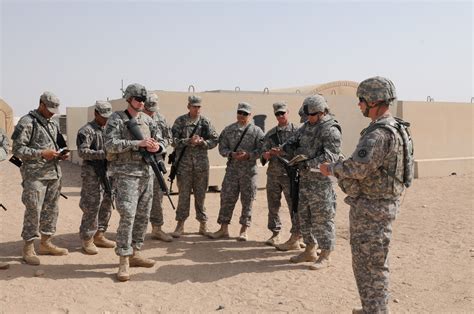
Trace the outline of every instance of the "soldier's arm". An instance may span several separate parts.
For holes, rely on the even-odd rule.
[[[161,129],[158,124],[154,123],[151,123],[150,126],[150,133],[152,137],[153,138],[159,143],[160,147],[161,148],[157,151],[160,153],[163,152],[166,148],[166,141],[163,137]]]
[[[254,128],[255,132],[254,139],[254,146],[253,150],[249,152],[249,159],[258,159],[262,153],[262,148],[265,135],[264,134],[260,127],[256,126]]]
[[[208,137],[203,143],[204,146],[208,149],[212,149],[216,147],[219,141],[219,136],[214,127],[209,120],[208,122],[207,120],[208,133]]]
[[[105,154],[104,150],[96,150],[90,149],[94,138],[94,133],[88,131],[84,129],[80,129],[77,134],[76,143],[77,148],[79,157],[85,160],[98,160],[105,159]]]
[[[341,133],[337,127],[331,127],[327,133],[323,136],[322,140],[323,146],[323,150],[319,152],[315,159],[310,162],[318,163],[310,166],[312,167],[317,167],[319,163],[328,162],[330,163],[338,161],[341,151],[342,137]]]
[[[218,148],[220,155],[227,158],[228,157],[229,157],[232,152],[232,148],[230,146],[228,135],[228,130],[226,127],[221,133],[219,137],[218,144]]]
[[[290,154],[298,148],[302,129],[304,126],[304,125],[298,129],[293,136],[292,136],[284,143],[282,145],[281,149],[285,152],[289,154]]]
[[[6,135],[2,129],[0,129],[0,141],[1,139],[0,148],[0,161],[7,159],[9,147],[9,143],[8,139]]]
[[[172,136],[171,129],[168,124],[165,118],[163,117],[162,116],[158,124],[158,125],[162,134],[163,139],[165,142],[165,147],[167,147],[172,144],[173,140],[171,139],[173,138]]]
[[[40,159],[41,157],[42,150],[28,147],[32,134],[33,124],[24,121],[20,121],[15,128],[14,132],[12,135],[13,144],[12,147],[12,151],[15,156],[23,160],[29,160]]]
[[[122,139],[122,131],[125,126],[122,120],[118,118],[118,115],[114,114],[108,119],[106,126],[104,137],[105,148],[107,152],[114,153],[119,153],[128,151],[133,150],[138,150],[140,141],[138,140],[134,140]]]
[[[172,140],[172,146],[176,148],[179,147],[187,146],[189,144],[190,140],[187,136],[186,131],[185,133],[186,123],[185,119],[177,118],[171,129],[173,139]]]
[[[344,178],[363,179],[380,167],[383,163],[385,158],[389,151],[390,143],[392,135],[386,130],[380,128],[364,136],[357,145],[356,149],[350,158],[343,161],[338,161],[329,165],[329,170],[331,174],[340,179]]]

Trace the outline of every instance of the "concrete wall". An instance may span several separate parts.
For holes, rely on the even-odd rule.
[[[439,176],[447,176],[453,173],[460,174],[473,172],[474,168],[474,131],[473,127],[474,115],[474,104],[470,103],[436,102],[417,102],[399,101],[398,115],[411,123],[411,130],[414,141],[415,149],[415,161],[416,177]]]
[[[473,128],[472,123],[474,116],[473,110],[474,105],[469,103],[416,102],[399,101],[391,110],[394,114],[412,123],[411,131],[415,142],[416,177],[435,176],[445,176],[455,172],[459,174],[473,171]],[[237,103],[243,101],[249,102],[253,107],[253,116],[259,116],[264,122],[264,132],[276,125],[276,120],[273,114],[272,104],[277,101],[286,101],[290,109],[290,120],[299,125],[298,111],[304,99],[307,95],[299,93],[272,93],[220,91],[196,93],[203,98],[202,115],[209,117],[219,134],[224,127],[236,121],[236,111]],[[358,107],[358,102],[355,96],[341,95],[326,95],[330,108],[342,126],[343,132],[343,152],[346,156],[350,156],[358,142],[360,131],[370,123],[369,119],[363,117]],[[179,115],[187,113],[187,98],[191,93],[183,92],[154,91],[159,96],[160,110],[171,126]],[[75,140],[78,129],[88,121],[93,119],[93,106],[86,108],[67,108],[68,121],[67,125],[70,148],[75,149]],[[210,186],[220,187],[225,171],[226,159],[220,156],[216,147],[209,152],[211,169],[210,180]],[[123,110],[128,106],[123,99],[111,100],[114,111]],[[266,180],[265,174],[266,168],[259,166],[258,187],[263,188]],[[72,158],[73,162],[80,163],[80,159],[74,151]],[[173,150],[169,146],[168,153]]]

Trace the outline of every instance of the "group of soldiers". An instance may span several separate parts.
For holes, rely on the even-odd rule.
[[[289,109],[285,102],[272,104],[277,125],[265,134],[252,121],[252,106],[244,101],[237,105],[236,121],[217,133],[210,120],[201,114],[202,100],[199,96],[189,95],[186,114],[178,116],[171,128],[159,111],[158,97],[139,84],[128,85],[123,96],[128,105],[126,110],[113,112],[109,102],[96,101],[94,119],[79,130],[76,139],[79,156],[83,159],[81,174],[82,184],[80,204],[83,214],[79,233],[84,254],[98,254],[98,247],[113,248],[119,257],[118,281],[130,280],[129,267],[153,267],[156,261],[140,255],[149,221],[152,226],[152,238],[168,242],[183,235],[185,222],[190,214],[190,197],[193,192],[196,218],[199,222],[199,233],[212,239],[228,238],[233,212],[240,194],[242,208],[239,220],[241,226],[237,241],[247,241],[252,218],[252,204],[256,197],[257,161],[268,164],[267,173],[268,229],[273,233],[265,243],[283,251],[305,249],[289,260],[294,263],[311,262],[310,269],[317,270],[328,266],[335,243],[336,196],[330,176],[336,177],[343,191],[348,195],[344,201],[350,205],[350,226],[353,269],[363,309],[354,309],[354,313],[388,313],[388,250],[391,237],[391,226],[400,205],[400,196],[407,185],[406,134],[392,131],[404,121],[393,118],[388,107],[396,101],[395,87],[391,81],[382,77],[374,77],[361,82],[357,91],[360,111],[373,122],[363,131],[355,152],[346,160],[341,152],[342,129],[331,113],[327,102],[322,95],[312,95],[305,99],[300,109],[301,127],[289,122]],[[35,251],[34,240],[40,238],[39,254],[67,255],[69,251],[50,242],[55,233],[62,176],[59,161],[69,158],[69,151],[58,144],[59,126],[51,117],[58,112],[60,101],[53,93],[46,92],[41,95],[39,107],[21,118],[14,130],[12,154],[23,161],[21,168],[23,192],[22,201],[26,207],[22,235],[24,240],[23,259],[29,265],[40,265],[40,260]],[[174,146],[173,161],[179,191],[175,231],[169,234],[163,231],[163,196],[167,191],[159,181],[160,177],[150,162],[162,163],[168,145]],[[221,156],[228,159],[221,190],[220,206],[217,223],[221,226],[216,232],[209,232],[205,199],[209,178],[208,150],[217,147]],[[285,243],[280,240],[280,208],[282,193],[291,211],[291,236]],[[120,216],[115,242],[105,236],[113,205]],[[292,178],[288,167],[297,172],[299,180],[298,202],[295,208]],[[1,133],[4,153],[0,149],[0,157],[5,160],[8,150],[8,139]]]

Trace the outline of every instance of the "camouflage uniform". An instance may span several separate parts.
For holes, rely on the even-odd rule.
[[[59,124],[54,120],[45,118],[40,114],[38,110],[34,110],[22,117],[17,124],[12,136],[13,144],[13,154],[23,161],[21,169],[23,191],[22,196],[22,201],[26,208],[24,218],[22,234],[22,238],[27,241],[39,238],[40,234],[51,236],[55,234],[58,215],[58,200],[61,188],[61,179],[62,175],[58,158],[48,161],[41,156],[41,152],[48,149],[58,151],[57,145],[53,139],[56,139],[59,132]],[[48,133],[41,125],[38,120],[47,127],[52,139]]]
[[[204,203],[209,181],[209,167],[208,150],[217,146],[218,139],[218,135],[213,126],[208,118],[201,116],[194,121],[192,121],[189,114],[184,114],[177,118],[174,123],[172,129],[173,141],[176,151],[176,158],[179,158],[183,148],[187,147],[185,152],[179,164],[177,172],[177,181],[179,192],[178,206],[176,212],[176,221],[184,221],[189,217],[190,207],[190,198],[191,192],[193,192],[195,201],[196,219],[201,222],[206,222],[208,219]],[[203,145],[199,145],[193,146],[188,144],[190,140],[190,136],[196,125],[198,125],[195,134],[201,136],[204,140]]]
[[[281,194],[284,194],[290,213],[292,225],[290,232],[293,234],[299,234],[300,232],[299,220],[297,215],[292,212],[291,207],[290,180],[284,166],[276,157],[272,157],[269,161],[269,164],[266,172],[267,176],[266,190],[268,206],[268,222],[267,226],[270,231],[275,232],[281,232],[281,223],[279,215],[281,204]],[[283,144],[296,133],[297,128],[293,123],[288,123],[288,125],[282,127],[277,126],[268,131],[264,139],[262,149],[263,152],[268,151],[272,148]],[[281,155],[286,159],[289,160],[293,157],[293,153]]]
[[[79,129],[76,141],[79,156],[83,159],[81,170],[82,184],[80,201],[79,205],[83,212],[80,230],[80,237],[84,240],[89,239],[95,235],[97,231],[106,232],[112,209],[112,201],[110,196],[104,190],[99,177],[93,168],[100,166],[93,163],[99,161],[104,162],[106,158],[104,144],[103,134],[104,128],[100,126],[93,120]]]
[[[113,184],[116,195],[115,203],[120,216],[116,239],[117,246],[115,250],[118,256],[132,256],[133,248],[139,250],[143,244],[152,204],[154,175],[152,169],[143,159],[139,151],[138,141],[133,138],[125,124],[128,119],[123,112],[114,112],[107,121],[105,132],[105,146],[109,163],[109,171],[113,179]],[[161,133],[151,118],[140,111],[135,118],[144,138],[152,137],[158,140],[162,149],[164,149],[164,142],[161,137]]]
[[[264,134],[262,130],[251,122],[249,122],[248,129],[239,146],[237,151],[245,151],[251,155],[248,160],[239,161],[231,158],[227,163],[226,172],[223,180],[220,201],[220,209],[218,219],[218,224],[230,224],[235,206],[240,192],[240,197],[242,206],[242,210],[239,223],[244,226],[250,227],[252,211],[252,203],[256,196],[257,184],[257,169],[256,160],[260,157]],[[224,129],[219,137],[219,153],[224,157],[228,158],[230,157],[244,130],[248,126],[241,126],[237,121]]]
[[[6,159],[8,155],[9,151],[9,143],[8,138],[4,129],[0,128],[0,161],[2,161]]]
[[[313,159],[302,162],[298,165],[300,172],[298,213],[301,226],[301,231],[305,244],[317,244],[320,249],[332,251],[334,249],[335,243],[335,225],[334,220],[336,209],[336,197],[331,180],[319,173],[311,170],[318,168],[319,163],[326,161],[338,161],[341,150],[341,133],[334,119],[329,114],[324,116],[317,123],[312,124],[307,121],[299,128],[295,136],[286,142],[283,147],[284,151],[295,150],[295,155],[301,154]]]
[[[163,195],[164,193],[161,189],[156,176],[153,183],[153,197],[152,206],[150,214],[150,221],[153,226],[161,226],[164,224],[163,217]],[[161,133],[164,141],[165,148],[172,143],[172,137],[170,128],[167,123],[166,118],[157,111],[152,117],[157,126]],[[162,154],[155,155],[158,159],[162,159],[164,155]]]
[[[396,217],[400,203],[399,199],[404,189],[403,182],[403,142],[400,136],[395,137],[390,131],[382,128],[370,128],[376,123],[383,123],[395,120],[389,113],[372,122],[367,129],[363,131],[356,149],[350,158],[330,165],[330,170],[339,180],[339,184],[347,196],[344,201],[350,205],[350,237],[353,269],[363,308],[365,313],[388,313],[388,287],[389,281],[388,252],[392,230],[392,222]],[[393,176],[389,175],[393,171]]]

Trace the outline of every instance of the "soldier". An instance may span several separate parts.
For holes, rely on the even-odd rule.
[[[150,214],[150,221],[152,225],[152,238],[167,242],[172,242],[172,237],[163,231],[162,232],[163,218],[163,192],[155,175],[153,186],[153,197],[152,206]],[[144,112],[153,119],[160,130],[166,147],[171,144],[172,140],[171,130],[164,116],[158,112],[159,108],[158,103],[158,96],[150,92],[144,107]],[[163,159],[166,153],[165,149],[162,154],[157,154],[155,158]]]
[[[360,140],[354,152],[350,158],[327,164],[320,164],[321,173],[325,175],[334,175],[338,180],[340,186],[347,195],[345,202],[350,205],[350,239],[352,255],[352,265],[363,309],[354,309],[352,313],[388,313],[389,281],[388,254],[392,231],[392,222],[396,217],[400,204],[400,197],[405,188],[409,186],[413,177],[413,148],[409,133],[405,127],[408,123],[393,117],[388,107],[396,102],[396,92],[393,83],[388,79],[381,77],[372,77],[361,82],[357,90],[359,108],[365,117],[369,117],[372,121],[366,129],[362,131]]]
[[[62,174],[59,160],[64,160],[69,157],[69,153],[61,153],[57,141],[59,130],[59,124],[51,118],[59,112],[60,100],[52,92],[44,92],[40,97],[39,105],[37,109],[30,112],[19,120],[12,135],[13,145],[13,154],[24,162],[20,169],[22,177],[22,184],[23,188],[22,199],[25,208],[22,236],[25,242],[23,250],[23,260],[29,265],[40,265],[40,260],[36,254],[34,247],[34,239],[41,237],[39,254],[62,255],[68,255],[68,249],[58,247],[51,242],[52,237],[55,233],[59,210],[58,205],[58,199],[60,195]]]
[[[179,162],[177,169],[177,182],[179,190],[179,196],[176,214],[177,225],[175,230],[172,234],[173,237],[178,238],[183,234],[185,221],[189,216],[191,191],[194,195],[194,203],[196,214],[196,218],[200,223],[199,234],[204,235],[208,234],[207,223],[208,217],[206,213],[206,209],[204,205],[205,197],[208,188],[209,174],[209,167],[208,150],[212,149],[217,146],[218,140],[218,135],[209,119],[200,114],[201,106],[201,97],[193,95],[188,97],[188,103],[187,107],[189,112],[177,118],[172,126],[173,144],[175,148],[176,158],[175,165]]]
[[[4,161],[7,158],[9,150],[9,143],[8,138],[4,130],[5,129],[0,128],[0,161]],[[0,268],[1,270],[10,268],[9,267],[9,264],[4,262],[0,262]]]
[[[97,247],[110,248],[115,248],[115,243],[104,236],[107,229],[112,210],[112,191],[107,191],[108,178],[106,172],[106,156],[105,152],[103,134],[106,122],[112,113],[112,107],[110,103],[106,101],[97,101],[95,105],[94,115],[94,119],[79,129],[76,140],[76,145],[78,150],[78,154],[83,160],[81,170],[82,184],[80,201],[79,205],[83,212],[80,228],[80,237],[82,241],[82,249],[86,254],[93,255],[98,253]]]
[[[251,105],[245,102],[238,103],[237,114],[237,122],[226,127],[219,136],[219,153],[224,157],[228,158],[226,170],[222,185],[220,207],[218,222],[221,226],[218,231],[209,234],[209,237],[215,239],[229,237],[228,226],[231,221],[234,208],[240,194],[242,206],[242,210],[239,222],[241,225],[238,241],[247,241],[248,237],[247,230],[251,223],[252,208],[252,204],[256,196],[257,186],[257,168],[256,161],[261,154],[264,135],[263,131],[257,126],[252,123],[251,116]]]
[[[293,212],[290,191],[290,179],[281,160],[279,160],[272,148],[277,148],[289,139],[296,133],[297,127],[288,120],[289,112],[286,103],[282,102],[273,103],[273,109],[278,125],[267,132],[264,139],[262,149],[263,153],[262,156],[263,160],[268,161],[266,190],[268,206],[268,229],[272,231],[272,235],[265,243],[268,245],[275,246],[279,244],[280,240],[281,223],[279,213],[281,202],[281,194],[284,194],[290,213],[292,225],[291,230],[291,239],[295,238],[295,248],[289,247],[289,249],[299,249],[299,242],[298,240],[301,236],[298,218]],[[280,157],[283,157],[288,160],[293,159],[293,154],[284,154]],[[290,246],[288,242],[286,246]]]
[[[293,257],[289,260],[294,263],[309,262],[316,262],[309,269],[318,269],[329,266],[329,256],[335,245],[335,224],[334,220],[336,207],[336,196],[330,179],[320,174],[318,166],[321,162],[338,160],[341,152],[341,130],[336,120],[330,115],[327,103],[322,95],[314,95],[306,98],[303,103],[308,119],[298,130],[295,136],[288,140],[281,148],[286,151],[296,150],[295,154],[307,156],[308,160],[300,162],[298,166],[300,175],[298,212],[301,226],[301,230],[306,247],[305,251],[298,255]],[[317,243],[321,251],[317,260],[315,249]]]
[[[119,225],[117,231],[115,252],[120,258],[120,262],[117,277],[118,281],[126,281],[130,280],[129,267],[151,267],[155,264],[154,260],[144,258],[140,253],[144,240],[152,204],[154,175],[151,168],[143,159],[140,149],[153,153],[162,153],[165,148],[160,132],[151,118],[143,112],[144,104],[147,98],[147,92],[144,86],[137,84],[131,84],[126,88],[123,98],[128,102],[127,110],[114,112],[107,121],[105,132],[105,144],[110,173],[114,184],[116,208],[120,215]],[[131,133],[129,128],[136,125],[131,125],[130,120],[135,121],[141,132],[143,139],[138,141]]]

